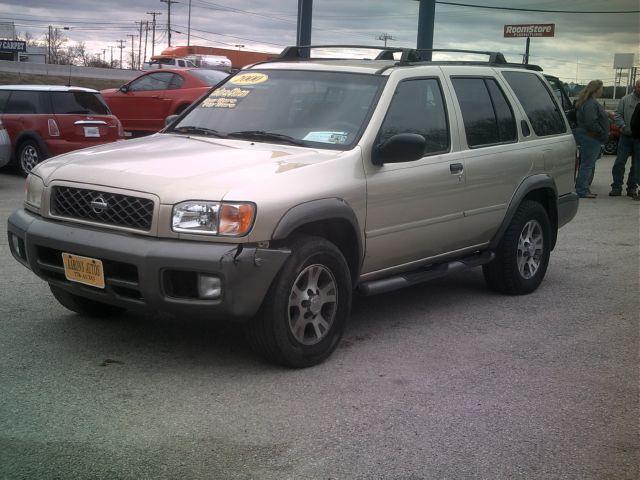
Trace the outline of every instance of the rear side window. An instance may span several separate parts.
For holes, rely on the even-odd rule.
[[[46,92],[16,90],[12,92],[7,103],[4,113],[9,114],[46,114],[50,113],[50,109],[48,97],[48,93]]]
[[[168,89],[171,82],[173,80],[174,74],[167,72],[159,72],[141,76],[130,83],[129,88],[130,91],[149,91],[164,90]]]
[[[449,131],[444,100],[439,83],[436,79],[418,79],[400,82],[396,90],[379,134],[379,142],[382,143],[394,135],[401,133],[414,133],[422,135],[426,139],[425,155],[440,153],[449,150]]]
[[[173,74],[173,77],[169,85],[169,89],[179,89],[182,85],[184,82],[184,78],[177,74]]]
[[[468,146],[476,147],[516,141],[516,129],[514,116],[510,106],[494,79],[486,78],[451,78],[462,113]]]
[[[55,114],[85,114],[106,115],[110,114],[109,110],[101,99],[98,94],[87,92],[51,92],[51,98],[53,106],[53,110]]]
[[[563,114],[559,110],[552,97],[551,93],[540,78],[534,74],[526,72],[512,72],[508,71],[502,73],[524,109],[530,121],[534,131],[537,136],[544,136],[557,134],[566,132],[566,128]]]

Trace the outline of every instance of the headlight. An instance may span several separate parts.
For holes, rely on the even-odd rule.
[[[33,174],[29,174],[26,180],[25,191],[25,207],[30,208],[28,209],[39,211],[41,206],[42,198],[45,187],[43,180],[39,177]]]
[[[248,233],[252,226],[255,215],[255,204],[243,202],[226,203],[196,200],[183,202],[174,206],[172,217],[172,228],[174,232],[228,236],[242,236]]]

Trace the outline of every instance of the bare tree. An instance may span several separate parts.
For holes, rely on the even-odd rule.
[[[41,42],[36,39],[30,32],[26,31],[23,33],[16,32],[16,38],[19,40],[25,41],[28,47],[29,46],[40,46]]]
[[[59,27],[49,27],[48,31],[43,37],[44,44],[48,47],[49,63],[60,64],[68,64],[71,62],[69,56],[70,53],[68,48],[64,48],[66,43],[68,40]]]
[[[84,42],[77,42],[75,45],[70,47],[72,52],[72,56],[74,61],[74,63],[78,64],[82,66],[90,66],[88,65],[94,58],[87,52],[86,46]]]

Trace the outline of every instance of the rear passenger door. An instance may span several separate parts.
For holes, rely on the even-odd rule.
[[[10,94],[4,108],[2,120],[15,148],[15,141],[18,135],[24,131],[28,130],[37,132],[41,138],[48,138],[48,119],[53,118],[51,114],[51,107],[49,99],[48,92],[42,91],[13,90]]]
[[[386,163],[379,167],[370,163],[366,165],[367,189],[366,252],[363,273],[368,273],[393,267],[406,268],[412,263],[466,246],[463,229],[464,164],[460,154],[453,151],[452,145],[457,145],[457,141],[452,141],[451,130],[455,131],[455,118],[451,116],[445,99],[449,98],[440,78],[435,76],[430,78],[409,78],[398,82],[374,143],[378,145],[397,133],[415,133],[424,136],[426,144],[423,158],[414,161],[399,163]]]
[[[467,147],[464,156],[466,172],[466,187],[464,208],[466,232],[473,244],[483,244],[491,240],[502,222],[511,198],[517,187],[530,170],[535,159],[535,151],[517,146],[518,136],[516,113],[498,79],[492,75],[451,75],[450,79],[457,101],[455,106],[464,126],[461,130],[461,143]]]

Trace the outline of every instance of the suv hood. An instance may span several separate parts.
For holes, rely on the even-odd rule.
[[[65,181],[119,188],[158,195],[162,203],[174,203],[188,199],[221,200],[231,189],[266,185],[273,176],[339,157],[342,152],[306,148],[293,146],[268,144],[248,141],[168,134],[157,134],[150,137],[133,140],[127,140],[86,149],[55,157],[38,165],[34,172],[48,184],[53,181]]]

